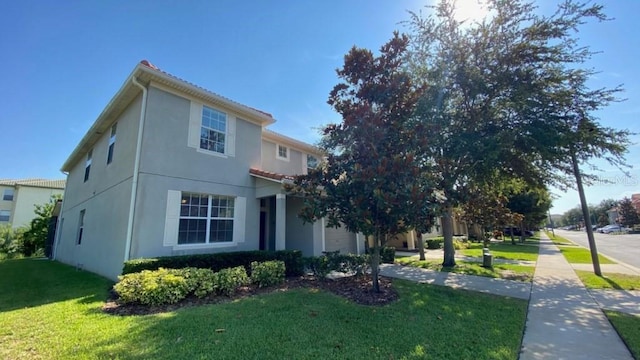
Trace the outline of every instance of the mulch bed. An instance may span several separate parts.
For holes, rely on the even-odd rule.
[[[267,288],[262,288],[252,285],[241,287],[233,296],[211,296],[201,299],[194,297],[190,297],[176,304],[157,306],[150,306],[134,304],[120,304],[117,300],[117,295],[112,291],[109,298],[103,307],[105,313],[124,316],[133,315],[143,315],[173,311],[185,307],[229,302],[233,300],[276,291],[288,291],[289,289],[304,288],[323,289],[361,305],[382,306],[397,300],[398,296],[389,278],[379,277],[380,292],[373,292],[372,287],[371,276],[365,276],[353,276],[334,279],[319,280],[310,276],[295,277],[287,278],[283,284]]]

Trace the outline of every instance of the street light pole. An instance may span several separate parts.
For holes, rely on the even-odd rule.
[[[594,269],[594,273],[598,276],[602,276],[599,260],[590,217],[583,186],[582,179],[575,151],[571,150],[571,158],[575,177],[581,204],[582,211],[587,233],[590,250]]]

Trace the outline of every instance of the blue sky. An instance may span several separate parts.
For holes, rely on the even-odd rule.
[[[343,56],[354,45],[376,50],[391,37],[393,30],[405,30],[401,22],[408,19],[408,11],[425,11],[426,0],[369,0],[193,1],[24,1],[5,2],[0,13],[0,121],[1,147],[4,154],[0,178],[64,178],[59,170],[69,154],[139,61],[145,58],[165,71],[239,102],[272,113],[278,121],[270,129],[313,144],[319,137],[316,129],[323,124],[339,121],[339,117],[326,103],[329,92],[338,81],[334,70],[342,65]],[[640,11],[640,1],[613,1],[606,4],[605,12],[616,20],[598,24],[587,24],[579,34],[582,43],[602,53],[596,56],[590,65],[602,72],[593,80],[593,86],[612,86],[623,84],[627,101],[612,105],[599,115],[604,125],[640,132],[636,119],[640,113],[640,69],[637,65],[640,38],[635,36],[640,28],[636,16]],[[605,198],[620,198],[640,190],[640,146],[632,147],[627,159],[634,167],[629,178],[603,164],[602,182],[587,189],[587,201],[596,203]],[[560,213],[579,204],[577,192],[558,192],[552,212]],[[542,1],[540,11],[547,12],[550,1]],[[462,6],[475,0],[458,0]],[[614,184],[604,183],[605,178]]]

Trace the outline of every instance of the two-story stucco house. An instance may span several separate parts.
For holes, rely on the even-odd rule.
[[[302,205],[301,199],[286,196],[282,185],[293,175],[306,173],[308,167],[316,165],[322,154],[316,147],[265,129],[275,121],[271,115],[223,97],[164,72],[146,61],[138,64],[63,165],[62,170],[69,174],[54,247],[54,259],[112,278],[121,273],[123,262],[135,258],[229,251],[299,249],[307,256],[319,254],[323,251],[359,252],[361,247],[356,235],[343,229],[324,228],[324,221],[306,225],[296,216]]]
[[[8,224],[15,228],[23,226],[28,226],[35,217],[35,205],[40,205],[45,204],[51,201],[52,196],[57,195],[62,196],[65,186],[65,180],[29,179],[11,180],[13,179],[0,179],[0,224]]]

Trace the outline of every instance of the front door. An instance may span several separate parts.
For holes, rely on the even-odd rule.
[[[259,250],[266,250],[266,230],[267,232],[266,225],[266,211],[260,211],[260,219],[259,240]]]

